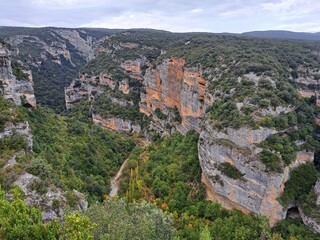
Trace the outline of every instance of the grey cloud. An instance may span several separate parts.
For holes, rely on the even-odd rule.
[[[278,29],[285,26],[288,30],[295,30],[299,31],[304,30],[317,31],[316,23],[320,12],[320,4],[318,0],[229,0],[222,1],[220,0],[160,0],[156,1],[148,0],[1,0],[0,6],[2,11],[0,18],[0,25],[31,26],[50,26],[73,27],[86,26],[93,27],[120,28],[139,27],[160,28],[173,31],[200,31],[223,32],[239,32],[255,30]]]

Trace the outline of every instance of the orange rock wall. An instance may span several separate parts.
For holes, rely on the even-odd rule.
[[[198,119],[204,112],[204,102],[206,91],[206,81],[202,76],[199,70],[185,68],[185,60],[180,58],[173,58],[165,60],[161,65],[157,65],[156,69],[148,69],[144,77],[146,91],[146,95],[141,98],[140,111],[148,115],[152,115],[157,108],[162,109],[165,107],[172,108],[177,107],[182,118],[182,126],[188,130],[196,128],[194,119]]]
[[[142,67],[143,62],[138,59],[134,61],[128,60],[122,63],[121,66],[129,75],[132,78],[136,79],[140,81],[143,81],[142,71],[141,67]]]

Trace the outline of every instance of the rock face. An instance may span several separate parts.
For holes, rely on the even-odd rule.
[[[302,220],[305,225],[313,229],[317,232],[320,233],[320,223],[319,219],[314,218],[310,216],[306,215],[301,206],[298,207],[298,208]],[[318,180],[315,185],[313,190],[315,194],[316,200],[315,198],[315,203],[318,209],[319,209],[320,205],[320,180]]]
[[[85,57],[87,61],[88,61],[94,58],[93,44],[94,44],[93,38],[90,36],[86,35],[86,39],[82,38],[77,30],[70,30],[58,29],[54,31],[56,32],[62,37],[70,42],[81,54],[81,55]]]
[[[101,74],[96,76],[81,75],[78,79],[73,80],[73,81],[69,87],[65,88],[65,92],[66,108],[69,109],[79,103],[83,100],[93,101],[96,96],[103,94],[108,97],[111,101],[111,103],[119,105],[123,107],[129,106],[133,106],[134,102],[116,98],[107,93],[108,89],[114,90],[116,85],[112,79],[106,74]],[[141,132],[141,128],[138,124],[134,124],[129,120],[125,120],[118,117],[103,118],[102,116],[98,114],[92,113],[92,119],[94,123],[110,130],[129,133],[132,132]],[[125,94],[129,94],[130,89],[128,80],[122,80],[119,84],[119,91],[121,91]]]
[[[114,131],[125,132],[129,133],[130,132],[141,132],[141,128],[139,125],[133,124],[132,123],[130,120],[125,120],[120,118],[112,117],[108,118],[104,118],[97,114],[93,114],[92,116],[93,120],[94,123],[103,127]]]
[[[13,74],[11,63],[11,52],[0,43],[0,93],[4,98],[12,101],[18,105],[25,104],[25,105],[33,108],[36,107],[36,102],[33,87],[32,76],[30,70],[28,73],[29,79],[25,81],[18,80]]]
[[[85,74],[81,74],[78,79],[73,80],[70,86],[66,87],[65,90],[65,96],[66,108],[68,109],[82,100],[93,100],[95,96],[96,96],[102,93],[107,89],[104,88],[108,87],[113,90],[114,88],[115,90],[115,84],[114,82],[109,75],[105,74],[102,74],[94,76],[90,76]]]
[[[141,95],[140,111],[148,115],[154,115],[155,109],[173,108],[177,108],[182,118],[181,126],[177,127],[180,132],[185,133],[189,130],[193,129],[200,130],[199,127],[200,120],[199,119],[203,114],[205,109],[206,95],[206,81],[202,76],[198,69],[189,69],[184,67],[185,63],[185,60],[180,58],[172,58],[164,61],[162,64],[157,66],[156,69],[147,69],[144,77],[144,81],[146,93]]]
[[[16,48],[16,54],[19,55],[21,51],[19,47],[26,42],[36,45],[38,49],[39,53],[39,54],[36,59],[27,59],[29,65],[35,66],[39,66],[49,58],[53,58],[52,61],[62,66],[62,62],[64,58],[65,59],[71,63],[73,65],[71,54],[67,47],[67,46],[66,42],[60,41],[53,42],[50,44],[48,44],[37,36],[27,35],[15,35],[17,36],[8,37],[6,40],[8,43]],[[35,60],[37,61],[32,61]]]
[[[125,94],[129,94],[130,90],[129,85],[129,83],[127,79],[123,80],[119,83],[119,91],[123,92]]]
[[[316,183],[315,187],[314,188],[315,192],[317,196],[316,204],[319,206],[320,206],[320,181],[319,179]]]
[[[130,77],[136,79],[140,81],[143,81],[143,73],[142,69],[148,66],[149,65],[147,60],[144,56],[143,58],[134,60],[127,60],[122,63],[121,62],[121,67],[128,73]]]
[[[251,212],[269,217],[271,226],[278,221],[285,218],[287,212],[277,200],[282,194],[284,190],[284,183],[288,180],[290,170],[304,163],[313,161],[313,153],[307,152],[298,152],[296,160],[284,169],[283,173],[274,173],[266,172],[266,168],[260,161],[257,155],[262,149],[254,145],[263,141],[270,135],[277,132],[274,130],[263,128],[253,130],[244,128],[236,129],[227,128],[225,132],[220,132],[211,128],[210,124],[206,124],[205,128],[201,131],[198,146],[199,154],[199,158],[203,173],[203,182],[206,184],[209,191],[209,198],[217,201],[227,208],[235,208],[246,213]],[[235,177],[222,172],[219,166],[226,163],[230,164],[242,173],[242,177]]]
[[[35,183],[41,181],[39,177],[33,175],[28,173],[23,173],[25,174],[20,175],[18,179],[13,184],[22,188],[24,192],[25,196],[25,200],[28,205],[41,207],[42,211],[42,221],[47,222],[57,218],[64,218],[64,212],[67,206],[67,201],[63,191],[58,188],[49,188],[45,194],[41,194],[34,190],[32,186]],[[73,194],[78,200],[78,205],[76,206],[76,210],[80,211],[84,211],[88,208],[88,203],[85,199],[84,195],[77,191],[73,189]]]
[[[18,123],[14,124],[12,123],[7,123],[5,128],[3,132],[0,132],[0,139],[4,137],[5,136],[10,136],[15,132],[23,137],[26,141],[29,149],[32,149],[33,143],[33,137],[32,135],[30,126],[28,121],[23,122]]]
[[[312,218],[306,215],[301,207],[299,207],[299,212],[302,220],[305,225],[313,229],[317,232],[320,233],[320,226],[319,222]]]

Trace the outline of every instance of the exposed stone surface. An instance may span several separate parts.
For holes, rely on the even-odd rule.
[[[122,80],[119,84],[119,91],[123,92],[125,94],[129,94],[130,90],[129,86],[129,82],[126,78],[125,80]]]
[[[21,44],[25,42],[29,42],[32,44],[37,45],[40,56],[41,57],[36,60],[38,61],[34,61],[30,62],[30,65],[38,66],[42,65],[40,64],[49,58],[47,57],[53,57],[52,61],[59,64],[60,65],[62,64],[63,58],[69,61],[73,65],[74,65],[71,58],[71,54],[69,50],[67,48],[66,42],[57,40],[57,41],[52,42],[50,45],[43,41],[38,37],[37,36],[25,35],[15,35],[17,36],[10,37],[6,39],[11,45],[16,47],[17,55],[19,55],[20,51],[18,47]]]
[[[298,90],[298,92],[302,97],[311,98],[311,97],[316,95],[315,91],[302,89],[300,90]]]
[[[314,219],[306,215],[301,207],[299,207],[299,212],[302,220],[305,225],[311,228],[317,232],[320,233],[320,223]]]
[[[185,60],[180,58],[172,58],[170,59],[166,59],[162,64],[157,66],[156,69],[147,69],[144,77],[144,81],[146,90],[146,94],[141,96],[140,111],[148,115],[154,115],[154,111],[158,108],[162,110],[166,107],[169,108],[177,108],[182,118],[182,122],[178,130],[184,133],[189,130],[193,129],[200,130],[199,127],[200,120],[199,119],[203,114],[205,109],[206,87],[206,81],[202,76],[198,69],[189,69],[184,67],[185,63]]]
[[[264,164],[260,162],[257,154],[262,150],[254,144],[262,142],[270,135],[277,132],[274,130],[263,128],[253,130],[245,128],[235,129],[225,129],[225,132],[220,132],[211,128],[210,124],[206,124],[200,135],[198,146],[200,163],[204,174],[203,179],[210,191],[208,192],[209,198],[216,200],[229,208],[236,208],[246,213],[251,212],[267,216],[269,216],[271,226],[286,216],[286,211],[276,199],[283,194],[284,184],[288,179],[290,170],[304,163],[313,161],[313,153],[309,152],[298,152],[296,160],[284,169],[283,173],[273,173],[267,172]],[[241,178],[235,179],[225,175],[218,168],[219,164],[227,162],[236,167],[240,172],[244,174]]]
[[[93,114],[92,117],[93,117],[93,121],[94,123],[103,127],[114,131],[125,132],[129,133],[130,132],[141,132],[141,128],[139,125],[133,124],[130,120],[126,120],[119,118],[116,117],[104,118],[97,114]]]
[[[86,58],[87,62],[88,61],[94,58],[93,43],[93,39],[92,37],[87,35],[86,39],[84,39],[82,38],[77,30],[70,30],[58,29],[54,31],[56,32],[61,36],[66,39]]]
[[[42,213],[42,220],[46,222],[58,218],[63,218],[65,210],[67,206],[67,201],[61,189],[49,187],[45,194],[38,193],[36,190],[32,189],[32,185],[37,182],[42,180],[38,177],[28,173],[23,173],[25,174],[20,175],[18,179],[14,183],[15,186],[20,186],[23,190],[25,194],[25,200],[28,205],[37,206],[41,207]],[[84,195],[74,189],[73,193],[78,199],[79,201],[76,209],[80,211],[85,211],[89,205],[85,199]],[[54,202],[58,203],[58,206],[54,206]]]
[[[260,109],[259,108],[259,113],[263,116],[269,115],[274,116],[276,116],[280,114],[283,114],[291,112],[295,110],[295,108],[291,106],[278,106],[275,108],[269,106],[269,108],[265,109],[266,108]]]
[[[146,67],[148,64],[147,60],[144,56],[143,58],[134,60],[126,60],[125,62],[121,63],[121,67],[128,73],[130,77],[138,80],[143,81],[143,75],[142,68]]]
[[[15,132],[25,138],[26,141],[29,148],[30,149],[32,149],[33,143],[33,137],[32,135],[30,126],[28,121],[24,121],[26,122],[22,122],[14,124],[10,122],[11,123],[7,123],[5,128],[3,132],[0,132],[0,139],[4,137],[5,136],[10,136]]]
[[[319,179],[316,183],[315,187],[314,188],[315,192],[317,196],[316,204],[319,206],[320,206],[320,181]]]
[[[81,74],[78,79],[74,79],[70,85],[70,86],[65,88],[65,94],[66,108],[68,109],[82,100],[90,100],[94,99],[94,97],[104,92],[105,91],[105,87],[109,86],[112,90],[115,88],[115,84],[107,74],[102,74],[95,76],[90,76],[85,74]]]
[[[24,71],[29,74],[29,78],[27,81],[23,81],[19,80],[13,75],[13,71],[11,65],[11,52],[7,49],[0,42],[0,94],[6,99],[12,100],[16,105],[26,104],[31,107],[36,107],[36,102],[34,94],[32,78],[31,71]]]

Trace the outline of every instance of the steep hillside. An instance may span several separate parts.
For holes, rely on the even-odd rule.
[[[114,175],[116,171],[127,157],[135,144],[132,139],[118,134],[109,132],[95,125],[82,123],[75,119],[61,116],[56,114],[51,110],[36,105],[32,84],[32,72],[25,70],[25,66],[11,56],[10,51],[7,46],[1,43],[0,48],[1,59],[0,72],[0,150],[1,173],[0,184],[3,190],[8,190],[13,186],[19,186],[23,189],[27,205],[34,205],[41,208],[43,221],[47,221],[56,218],[62,218],[67,209],[85,210],[89,203],[103,199],[103,195],[110,193],[110,175]],[[15,75],[17,67],[13,62],[19,63],[20,74]],[[24,76],[27,78],[22,80],[20,76]]]
[[[172,240],[176,229],[179,239],[198,239],[205,233],[220,239],[318,239],[320,230],[319,195],[320,104],[319,93],[320,65],[320,42],[258,39],[239,36],[195,33],[181,34],[146,29],[124,30],[42,28],[38,29],[5,28],[4,35],[10,46],[1,41],[1,105],[0,130],[2,171],[0,183],[7,192],[15,185],[23,188],[27,204],[40,207],[43,221],[64,217],[67,209],[83,211],[88,215],[87,222],[97,223],[97,228],[89,230],[91,238],[103,239],[112,236],[121,238],[123,225],[133,237],[139,229],[133,227],[135,222],[148,224],[148,228],[138,225],[146,239],[166,235]],[[111,186],[110,180],[124,161],[129,163],[120,177],[121,184],[119,195],[130,202],[127,209],[124,200],[108,200]],[[57,111],[68,110],[59,115],[41,104],[52,106]],[[38,106],[34,109],[35,105],[32,84],[33,78]],[[1,195],[1,201],[10,204],[10,199]],[[145,200],[158,206],[136,203]],[[120,222],[117,226],[112,225],[114,221]],[[92,204],[106,199],[104,203]],[[136,221],[135,212],[141,221]],[[115,226],[111,232],[109,225]]]
[[[83,68],[80,76],[66,91],[67,106],[72,109],[73,105],[80,106],[83,98],[89,101],[92,118],[94,122],[106,128],[128,132],[137,131],[147,136],[168,135],[176,131],[186,134],[190,130],[196,130],[200,135],[198,144],[199,158],[203,173],[202,178],[207,187],[208,198],[220,202],[225,208],[236,208],[246,213],[251,212],[268,216],[272,225],[286,217],[288,208],[299,207],[304,223],[311,225],[303,210],[304,203],[310,201],[315,203],[308,195],[317,180],[314,164],[318,162],[319,151],[318,122],[319,115],[318,82],[320,75],[320,46],[318,42],[298,42],[282,40],[268,40],[225,35],[203,34],[177,34],[163,33],[159,39],[159,32],[142,32],[136,30],[121,33],[109,38],[101,45],[104,49],[98,57]],[[313,172],[306,181],[306,195],[298,199],[293,196],[285,203],[278,199],[289,191],[286,183],[294,169],[303,169],[309,162]]]
[[[11,100],[13,102],[18,105],[24,105],[32,108],[36,106],[36,102],[34,94],[33,85],[33,79],[32,72],[25,66],[20,62],[12,61],[10,47],[4,41],[0,42],[0,95],[7,99]]]
[[[64,101],[63,90],[65,86],[69,85],[72,80],[78,73],[79,68],[88,61],[93,59],[95,55],[95,47],[98,41],[109,35],[113,34],[122,30],[94,29],[77,29],[55,28],[51,27],[43,28],[30,28],[8,27],[2,27],[0,30],[0,36],[11,46],[17,61],[21,61],[25,65],[33,72],[33,77],[35,92],[38,102],[42,104],[53,108],[60,112],[64,110]]]

